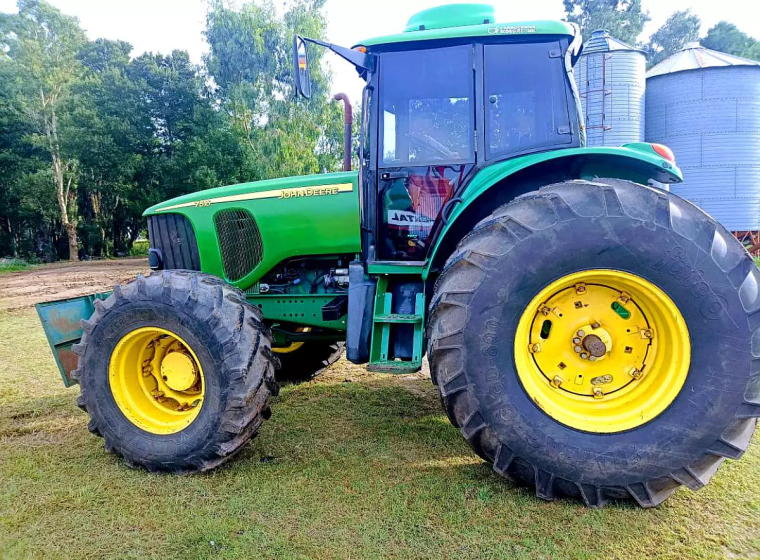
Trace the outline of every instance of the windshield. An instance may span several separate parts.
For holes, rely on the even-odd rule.
[[[380,65],[381,81],[380,94],[381,110],[380,127],[381,167],[398,167],[470,163],[474,161],[474,127],[472,61],[472,46],[465,45],[455,47],[382,54]]]

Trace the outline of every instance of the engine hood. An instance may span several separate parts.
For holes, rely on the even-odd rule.
[[[160,250],[162,254],[176,256],[175,268],[189,268],[181,258],[188,248],[197,247],[201,271],[221,277],[242,289],[247,289],[276,265],[288,259],[307,256],[354,255],[361,250],[359,215],[358,172],[341,172],[317,175],[282,178],[235,185],[201,191],[172,199],[148,208],[143,215],[148,217],[151,247]]]
[[[334,189],[338,188],[338,192],[350,192],[358,181],[358,172],[352,171],[314,175],[279,178],[233,185],[204,190],[173,198],[150,207],[144,211],[143,216],[148,216],[164,212],[196,207],[206,207],[216,204],[239,202],[268,198],[281,198],[321,196],[335,194]],[[315,191],[314,187],[330,188],[326,191]]]

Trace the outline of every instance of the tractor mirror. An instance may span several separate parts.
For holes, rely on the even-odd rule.
[[[295,85],[296,94],[308,99],[310,98],[311,94],[310,73],[309,75],[307,45],[305,40],[301,36],[295,35],[293,45],[293,54]]]

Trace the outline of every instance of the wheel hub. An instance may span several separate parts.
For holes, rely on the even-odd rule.
[[[170,389],[181,392],[186,391],[196,384],[197,380],[197,374],[191,357],[181,352],[176,351],[170,353],[165,356],[160,365],[162,378]]]
[[[589,353],[591,357],[599,358],[604,356],[607,352],[607,347],[600,336],[593,334],[591,334],[584,337],[581,344],[584,349]]]
[[[205,393],[203,371],[196,355],[182,338],[168,330],[155,327],[145,327],[131,331],[118,342],[109,360],[109,381],[113,397],[118,407],[130,422],[148,432],[156,434],[172,434],[180,431],[192,423],[199,414]]]
[[[673,301],[656,286],[641,278],[628,273],[608,270],[593,270],[569,275],[554,282],[541,291],[527,307],[520,320],[515,338],[515,359],[518,375],[532,400],[548,414],[563,423],[579,429],[608,433],[625,430],[643,424],[663,411],[676,396],[685,382],[690,356],[690,343],[685,323]]]
[[[581,359],[592,361],[603,360],[608,353],[612,350],[612,337],[608,331],[598,323],[584,325],[573,334],[572,344],[574,351]]]

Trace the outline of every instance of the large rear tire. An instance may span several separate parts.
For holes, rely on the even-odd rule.
[[[261,310],[246,303],[244,294],[213,276],[185,271],[164,271],[115,288],[113,294],[104,301],[97,301],[94,315],[83,323],[84,335],[74,350],[80,358],[73,376],[82,387],[78,405],[90,415],[89,430],[105,439],[105,449],[121,456],[128,465],[145,467],[149,470],[182,473],[209,470],[226,462],[250,440],[270,413],[269,398],[279,390],[273,376],[277,359],[272,353],[269,330],[262,323]]]
[[[534,488],[538,498],[575,497],[595,508],[610,500],[632,499],[645,508],[658,505],[682,485],[698,490],[710,480],[725,458],[738,459],[748,447],[760,410],[760,272],[739,242],[725,229],[693,205],[669,193],[618,179],[562,182],[520,197],[482,220],[449,257],[433,294],[428,332],[431,372],[447,413],[477,454],[491,463],[497,473]]]

